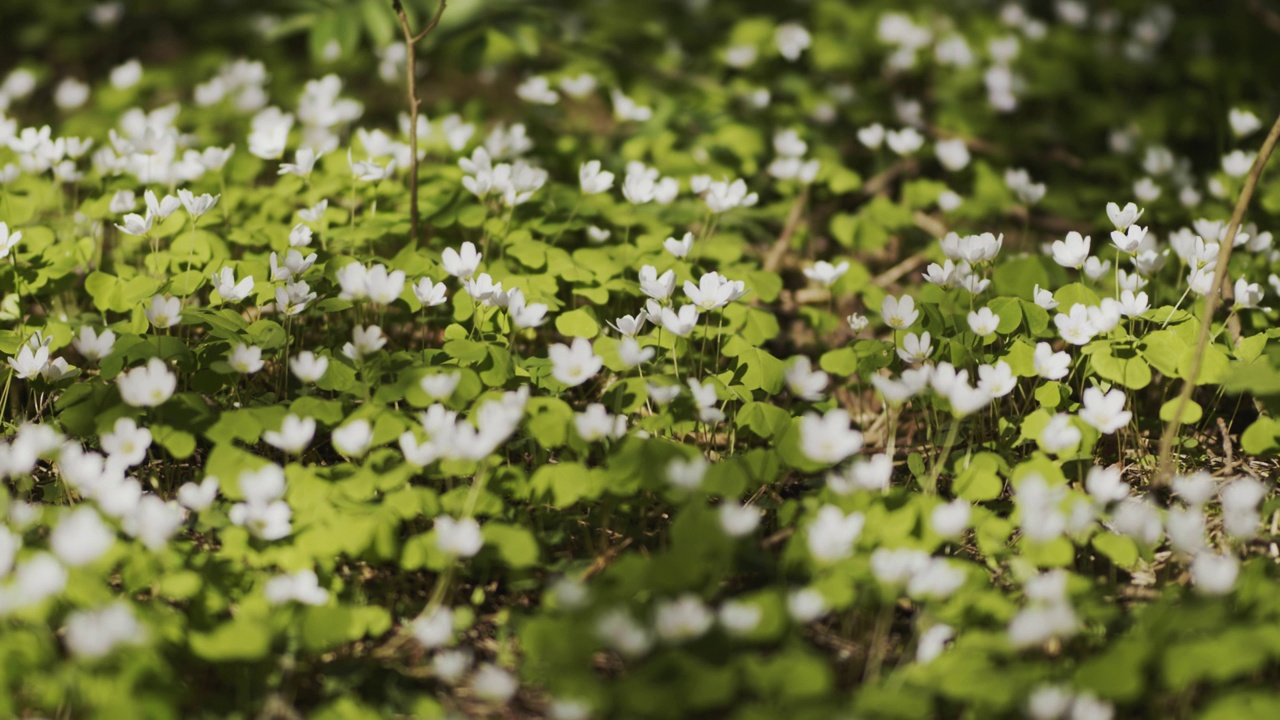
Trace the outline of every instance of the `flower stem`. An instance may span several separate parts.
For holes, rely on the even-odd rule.
[[[953,419],[942,450],[935,460],[932,472],[923,487],[926,494],[934,496],[937,492],[937,481],[948,456],[954,445],[957,438],[960,421],[957,417]]]

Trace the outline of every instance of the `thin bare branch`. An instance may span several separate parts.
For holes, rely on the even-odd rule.
[[[1168,483],[1173,473],[1172,460],[1172,449],[1181,427],[1181,418],[1190,400],[1211,333],[1213,317],[1222,297],[1222,289],[1235,239],[1250,201],[1262,172],[1280,137],[1280,117],[1277,117],[1255,160],[1252,168],[1242,188],[1220,248],[1211,289],[1205,296],[1205,307],[1200,322],[1200,330],[1197,344],[1172,417],[1167,424],[1161,437],[1156,472],[1152,483],[1159,485]]]

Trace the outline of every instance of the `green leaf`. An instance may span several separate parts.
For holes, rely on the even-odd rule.
[[[1247,453],[1254,455],[1260,455],[1270,453],[1277,447],[1277,441],[1280,437],[1280,422],[1268,416],[1261,416],[1248,427],[1241,436],[1241,447]]]
[[[1095,341],[1096,350],[1088,355],[1090,367],[1102,377],[1132,390],[1137,390],[1145,387],[1153,380],[1150,366],[1130,347],[1110,345],[1105,341]]]
[[[539,548],[537,540],[529,530],[519,525],[511,525],[489,522],[482,527],[486,545],[492,546],[507,566],[518,569],[532,567],[538,564],[539,556]]]
[[[739,427],[748,429],[762,439],[777,441],[790,425],[791,415],[786,411],[772,404],[752,401],[744,404],[736,415],[736,422]]]
[[[153,439],[175,459],[184,459],[188,457],[194,452],[196,444],[195,436],[188,432],[163,425],[153,424],[150,428]]]
[[[1184,425],[1197,422],[1203,417],[1203,411],[1200,405],[1193,400],[1188,399],[1179,422]],[[1161,407],[1159,413],[1160,420],[1167,423],[1173,420],[1180,402],[1180,398],[1175,398],[1164,403]]]
[[[270,650],[272,637],[269,627],[259,619],[242,616],[225,622],[208,632],[194,632],[190,634],[189,641],[192,652],[198,657],[215,662],[252,661],[265,658]]]
[[[1139,558],[1139,552],[1136,542],[1128,536],[1104,531],[1094,536],[1091,541],[1092,546],[1100,553],[1108,558],[1116,565],[1125,569],[1129,569],[1136,565]]]
[[[556,328],[561,334],[570,337],[594,338],[599,332],[600,326],[596,319],[593,311],[588,308],[580,308],[556,316],[555,324]]]

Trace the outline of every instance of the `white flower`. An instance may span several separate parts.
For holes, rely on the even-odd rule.
[[[931,338],[930,333],[926,331],[919,334],[913,333],[907,333],[903,338],[902,347],[897,349],[898,356],[905,362],[915,364],[921,363],[928,359],[932,351]]]
[[[866,317],[855,312],[849,315],[846,319],[846,321],[851,331],[855,334],[862,332],[869,324],[869,319]]]
[[[1130,225],[1125,232],[1117,230],[1111,232],[1111,239],[1113,243],[1121,252],[1128,253],[1133,253],[1137,251],[1146,237],[1147,229],[1141,226],[1135,225]]]
[[[1239,572],[1239,562],[1235,555],[1227,554],[1220,555],[1206,552],[1198,554],[1193,560],[1190,568],[1192,583],[1201,594],[1214,596],[1227,594],[1233,589]]]
[[[837,561],[846,557],[851,553],[853,544],[861,533],[866,518],[860,513],[854,512],[847,515],[835,505],[823,505],[807,528],[807,543],[809,551],[817,561],[824,563]]]
[[[740,178],[731,182],[725,181],[714,181],[709,184],[704,199],[710,211],[714,213],[722,213],[738,207],[749,207],[755,205],[758,201],[757,193],[748,193],[745,181]]]
[[[250,374],[260,371],[264,366],[261,348],[254,346],[247,346],[241,343],[234,345],[227,361],[235,371],[242,374]]]
[[[329,593],[326,589],[320,587],[316,573],[310,569],[305,569],[296,573],[276,576],[265,582],[264,593],[270,605],[281,605],[291,601],[306,605],[317,606],[323,605],[328,601]]]
[[[744,284],[740,281],[730,281],[725,276],[713,271],[702,275],[699,280],[699,284],[695,285],[690,281],[686,281],[683,286],[683,291],[697,309],[703,311],[709,311],[725,306],[742,295]]]
[[[435,648],[447,645],[454,635],[454,612],[448,607],[438,607],[429,612],[424,612],[410,623],[410,630],[417,642],[427,648]]]
[[[545,76],[532,76],[518,85],[515,90],[517,96],[526,102],[544,105],[555,105],[559,100],[559,94],[551,88],[550,82]]]
[[[1262,300],[1264,292],[1260,284],[1256,283],[1248,283],[1244,277],[1240,277],[1234,285],[1234,296],[1236,308],[1257,308]]]
[[[291,249],[286,253],[284,265],[279,265],[277,253],[273,252],[270,256],[271,279],[288,282],[293,281],[301,276],[312,267],[317,258],[317,253],[312,253],[304,257],[297,249]]]
[[[804,624],[816,620],[826,613],[826,601],[820,592],[812,588],[801,588],[788,593],[787,600],[787,611],[791,618],[796,622]]]
[[[82,107],[90,96],[90,86],[74,78],[69,77],[62,80],[55,89],[54,98],[55,103],[61,110],[72,110]]]
[[[585,411],[574,416],[574,423],[579,436],[587,442],[594,442],[604,439],[616,439],[622,437],[626,431],[626,417],[622,415],[610,415],[602,403],[590,403]]]
[[[279,430],[264,432],[262,436],[263,441],[287,453],[298,455],[302,453],[313,438],[316,427],[316,421],[310,417],[303,418],[292,414],[285,417]]]
[[[78,508],[64,515],[49,534],[49,547],[62,562],[73,567],[83,566],[94,561],[111,549],[116,539],[115,532],[106,525],[97,511],[86,505]]]
[[[1158,199],[1161,194],[1161,189],[1151,177],[1142,177],[1133,184],[1133,192],[1136,198],[1143,202],[1153,202]]]
[[[687,337],[696,326],[699,317],[698,308],[693,305],[683,305],[678,311],[670,307],[663,307],[659,319],[659,324],[669,332],[679,337]]]
[[[1135,223],[1144,214],[1144,209],[1138,208],[1136,204],[1132,202],[1127,203],[1122,209],[1117,203],[1112,202],[1108,202],[1106,206],[1106,213],[1116,229],[1120,231],[1124,231]]]
[[[1257,153],[1242,151],[1238,149],[1226,154],[1222,158],[1222,168],[1227,175],[1234,177],[1239,177],[1248,173],[1253,165]]]
[[[420,386],[425,393],[434,399],[444,400],[450,397],[457,387],[462,377],[461,372],[444,372],[423,376],[420,381]]]
[[[246,276],[237,283],[232,268],[224,267],[212,276],[214,287],[225,302],[232,303],[238,302],[248,297],[253,290],[255,283],[253,276]]]
[[[890,295],[886,295],[881,305],[881,313],[887,325],[894,329],[903,330],[915,323],[919,316],[919,312],[915,308],[915,303],[911,296],[905,295],[900,299]]]
[[[821,399],[823,391],[828,384],[829,378],[828,374],[820,370],[815,371],[809,358],[805,356],[797,356],[787,368],[783,375],[788,387],[793,394],[807,401],[814,402]]]
[[[1082,267],[1089,254],[1091,239],[1075,231],[1070,231],[1064,240],[1053,241],[1051,248],[1054,261],[1061,266],[1078,269]]]
[[[1082,433],[1072,422],[1072,416],[1065,413],[1056,413],[1046,424],[1040,435],[1039,444],[1048,453],[1057,454],[1074,447],[1078,445],[1082,438]]]
[[[552,363],[552,376],[559,382],[571,388],[580,385],[596,375],[603,365],[603,360],[596,355],[589,341],[584,338],[575,338],[571,346],[557,343],[548,347],[548,356]]]
[[[596,89],[598,82],[592,74],[584,72],[576,76],[568,76],[562,77],[559,81],[560,88],[567,94],[576,98],[585,96],[591,93]]]
[[[1255,132],[1262,127],[1262,121],[1253,113],[1247,109],[1235,108],[1230,108],[1228,115],[1228,121],[1234,135],[1238,138],[1242,138]]]
[[[190,215],[194,221],[205,214],[215,206],[221,195],[214,196],[207,193],[197,196],[185,189],[179,189],[178,194],[179,200]]]
[[[698,455],[687,460],[678,458],[669,462],[666,468],[667,479],[674,487],[687,491],[696,490],[701,484],[708,468],[708,464],[704,456]]]
[[[124,224],[115,224],[118,229],[126,234],[137,236],[146,236],[150,231],[154,221],[154,217],[149,214],[145,217],[131,213],[124,216]],[[3,245],[0,245],[0,251],[4,250]]]
[[[449,685],[456,685],[470,669],[473,658],[471,652],[464,650],[445,650],[437,653],[432,657],[431,669],[437,679]]]
[[[728,600],[722,604],[718,613],[719,624],[731,635],[746,635],[758,627],[763,615],[761,608],[755,604],[742,601]]]
[[[906,156],[913,153],[923,146],[924,138],[915,128],[909,126],[898,130],[888,130],[885,139],[886,143],[893,152],[901,156]]]
[[[1079,417],[1086,423],[1105,434],[1111,434],[1129,423],[1132,413],[1123,409],[1126,397],[1123,391],[1114,388],[1104,395],[1097,387],[1091,387],[1084,390],[1082,407],[1079,412]]]
[[[1048,342],[1039,342],[1036,346],[1033,357],[1033,366],[1037,374],[1044,379],[1053,380],[1058,380],[1068,375],[1071,358],[1065,351],[1054,352]]]
[[[146,547],[154,552],[162,551],[172,536],[185,523],[186,513],[178,503],[171,501],[167,502],[152,493],[142,496],[137,504],[123,519],[122,524],[125,531],[137,539]]]
[[[863,446],[863,434],[850,427],[850,418],[848,412],[839,408],[827,411],[822,417],[814,412],[808,412],[801,419],[799,428],[801,448],[804,455],[814,462],[830,465],[838,463],[858,452]]]
[[[313,169],[318,156],[314,149],[304,146],[295,151],[295,162],[291,163],[280,163],[278,170],[278,175],[292,174],[305,179],[309,177]]]
[[[290,365],[291,372],[301,381],[308,383],[315,383],[323,377],[328,367],[328,358],[316,355],[310,351],[303,351],[291,358]]]
[[[946,395],[954,415],[958,417],[964,417],[973,413],[989,404],[993,397],[981,387],[970,387],[966,381],[958,381],[953,384]]]
[[[100,436],[100,442],[102,449],[108,456],[109,461],[123,468],[132,467],[143,462],[152,443],[152,434],[148,429],[138,427],[132,418],[122,417],[117,419],[111,431]]]
[[[1004,177],[1006,184],[1019,198],[1024,204],[1031,205],[1037,203],[1046,194],[1046,186],[1042,183],[1033,183],[1026,169],[1016,168],[1007,169]]]
[[[948,503],[944,503],[935,507],[930,515],[930,524],[936,534],[945,539],[953,539],[958,537],[968,526],[971,508],[968,502],[958,498]]]
[[[447,515],[441,515],[435,519],[436,545],[443,552],[453,557],[466,558],[474,556],[483,546],[484,540],[479,524],[472,518],[455,519]]]
[[[109,76],[109,80],[112,86],[119,90],[124,90],[132,87],[138,83],[141,79],[143,70],[140,62],[136,59],[131,59],[111,69]]]
[[[447,301],[447,287],[442,283],[434,283],[429,277],[424,277],[410,287],[415,296],[424,307],[432,307],[440,305]]]
[[[377,352],[385,346],[387,339],[379,326],[373,325],[366,327],[357,324],[353,329],[353,342],[345,343],[342,349],[343,354],[350,359],[357,360]]]
[[[148,211],[148,215],[155,218],[165,219],[180,207],[182,206],[181,199],[168,195],[159,200],[153,191],[147,190],[144,194],[144,198]]]
[[[649,297],[660,301],[668,299],[674,291],[675,285],[675,274],[673,270],[668,270],[659,276],[655,268],[650,265],[643,265],[639,273],[640,291]]]
[[[1091,280],[1098,281],[1108,272],[1111,266],[1111,261],[1103,261],[1096,257],[1088,257],[1085,262],[1082,269],[1084,274]]]
[[[145,628],[139,623],[128,606],[123,602],[117,602],[95,611],[77,611],[70,614],[66,621],[63,636],[68,650],[76,657],[92,659],[106,656],[117,647],[123,645],[136,645],[142,643],[146,636]]]
[[[716,423],[724,420],[724,414],[717,406],[719,400],[715,383],[708,379],[706,382],[700,382],[693,378],[688,378],[688,385],[699,412],[699,417],[702,422],[711,423]]]
[[[482,256],[476,249],[475,245],[469,241],[465,241],[459,251],[447,247],[442,254],[442,263],[446,272],[459,279],[468,279],[472,277],[478,268]]]
[[[1145,292],[1139,292],[1135,295],[1133,290],[1126,289],[1122,291],[1119,303],[1119,310],[1122,315],[1126,317],[1135,317],[1143,315],[1150,307],[1148,296]]]
[[[1099,503],[1104,505],[1113,502],[1118,502],[1128,497],[1131,488],[1122,479],[1121,472],[1118,467],[1104,468],[1096,466],[1090,468],[1086,477],[1085,486],[1088,493]]]
[[[977,386],[981,390],[993,397],[1003,397],[1012,392],[1016,385],[1017,380],[1013,375],[1011,368],[1005,360],[998,360],[994,366],[985,364],[978,367],[979,380]]]
[[[939,656],[954,636],[954,628],[944,624],[939,624],[931,627],[921,634],[917,645],[916,658],[916,663],[925,664],[931,662]]]
[[[644,654],[652,644],[652,640],[647,630],[633,619],[625,610],[614,608],[601,615],[595,625],[595,634],[609,646],[628,657],[634,657]]]
[[[823,261],[818,261],[812,266],[803,270],[806,277],[812,281],[824,286],[829,287],[848,271],[850,266],[847,261],[843,261],[836,265]]]
[[[117,376],[117,384],[122,398],[126,404],[135,407],[154,407],[162,404],[171,397],[176,389],[177,379],[161,359],[152,357],[145,366],[134,368]]]
[[[580,187],[583,193],[589,195],[602,193],[608,191],[613,185],[615,178],[614,172],[602,171],[600,160],[593,160],[581,165],[579,173]]]
[[[780,54],[786,59],[793,62],[799,59],[800,55],[810,46],[812,39],[810,33],[802,26],[796,23],[783,23],[776,28],[775,35],[775,42]]]
[[[19,350],[17,355],[8,359],[8,363],[17,378],[31,380],[37,377],[49,366],[49,351],[47,347],[42,346],[33,351],[30,346],[24,344]]]
[[[620,362],[628,369],[636,367],[649,361],[655,356],[656,350],[652,347],[643,347],[632,337],[623,337],[618,345],[617,351]]]
[[[137,199],[134,191],[125,189],[119,190],[113,195],[108,208],[109,212],[116,214],[127,213],[136,208]]]
[[[194,512],[200,512],[211,507],[218,492],[219,484],[216,477],[209,476],[203,479],[200,483],[190,482],[184,484],[177,490],[177,500],[183,506]]]
[[[307,247],[312,243],[313,237],[313,232],[310,227],[302,223],[298,223],[292,228],[289,235],[289,243],[290,247]]]
[[[1069,690],[1059,686],[1041,685],[1032,692],[1027,702],[1027,713],[1032,720],[1064,720],[1072,703],[1072,696]]]
[[[883,143],[885,138],[886,132],[885,128],[879,123],[873,123],[873,124],[859,129],[856,133],[858,140],[865,146],[870,149],[878,149]]]
[[[362,419],[356,419],[332,431],[331,438],[334,447],[343,455],[350,458],[357,458],[363,456],[368,449],[373,439],[372,427],[368,420]]]
[[[1091,341],[1098,331],[1090,319],[1088,309],[1085,305],[1074,304],[1066,314],[1060,313],[1054,316],[1054,322],[1063,340],[1075,345],[1084,345]]]
[[[652,109],[646,106],[642,106],[618,89],[613,89],[610,93],[615,116],[620,120],[627,121],[645,122],[652,118]]]
[[[663,600],[656,603],[654,627],[659,637],[670,643],[677,643],[701,636],[709,629],[714,621],[714,615],[696,595],[684,594],[674,600]]]
[[[679,258],[683,258],[687,257],[692,248],[694,237],[692,232],[687,232],[679,239],[672,237],[667,238],[664,242],[664,248],[675,257]]]
[[[937,201],[938,207],[945,213],[949,213],[959,208],[963,202],[963,198],[957,193],[947,188],[939,194]]]
[[[23,236],[21,232],[16,230],[11,232],[5,222],[0,222],[0,259],[8,257],[10,253],[17,245]]]
[[[1210,500],[1216,487],[1216,483],[1212,476],[1205,469],[1189,475],[1181,475],[1175,476],[1171,484],[1175,494],[1188,504],[1194,507],[1200,507]]]
[[[491,663],[484,663],[479,665],[471,680],[471,690],[481,700],[497,703],[505,703],[513,697],[519,688],[519,684],[513,674]]]
[[[146,315],[151,324],[160,329],[167,329],[179,323],[181,319],[181,301],[177,298],[157,295],[152,298],[150,306],[146,310]]]
[[[754,531],[759,524],[761,515],[759,509],[749,504],[741,504],[731,500],[727,500],[718,507],[718,516],[722,530],[730,537],[739,538],[749,534]]]
[[[994,313],[988,307],[984,307],[968,314],[968,323],[972,331],[980,337],[987,337],[995,333],[1000,322],[1000,317]]]
[[[970,154],[963,139],[956,138],[947,140],[942,140],[935,143],[935,153],[940,164],[946,169],[952,171],[960,171],[970,163]]]

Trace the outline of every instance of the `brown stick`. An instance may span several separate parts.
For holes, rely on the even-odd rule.
[[[800,195],[794,200],[782,231],[767,255],[763,264],[763,270],[770,272],[776,271],[780,267],[789,247],[789,243],[797,229],[803,217],[803,213],[809,194],[809,188],[806,184]]]
[[[407,16],[400,0],[393,0],[393,7],[403,31],[406,47],[406,58],[407,94],[410,115],[409,136],[411,156],[410,161],[410,199],[411,231],[415,244],[419,237],[420,220],[418,202],[418,151],[417,124],[420,102],[416,92],[416,44],[424,38],[437,26],[447,5],[447,0],[442,0],[433,18],[419,33],[414,34],[410,28]]]
[[[1172,418],[1167,424],[1161,437],[1157,466],[1153,484],[1160,485],[1168,483],[1172,474],[1172,448],[1181,426],[1181,416],[1190,400],[1210,335],[1213,317],[1221,298],[1221,289],[1226,277],[1228,264],[1237,234],[1250,201],[1264,167],[1280,137],[1280,117],[1277,117],[1257,156],[1242,188],[1220,248],[1214,276],[1209,292],[1205,296],[1205,306],[1196,348]]]

